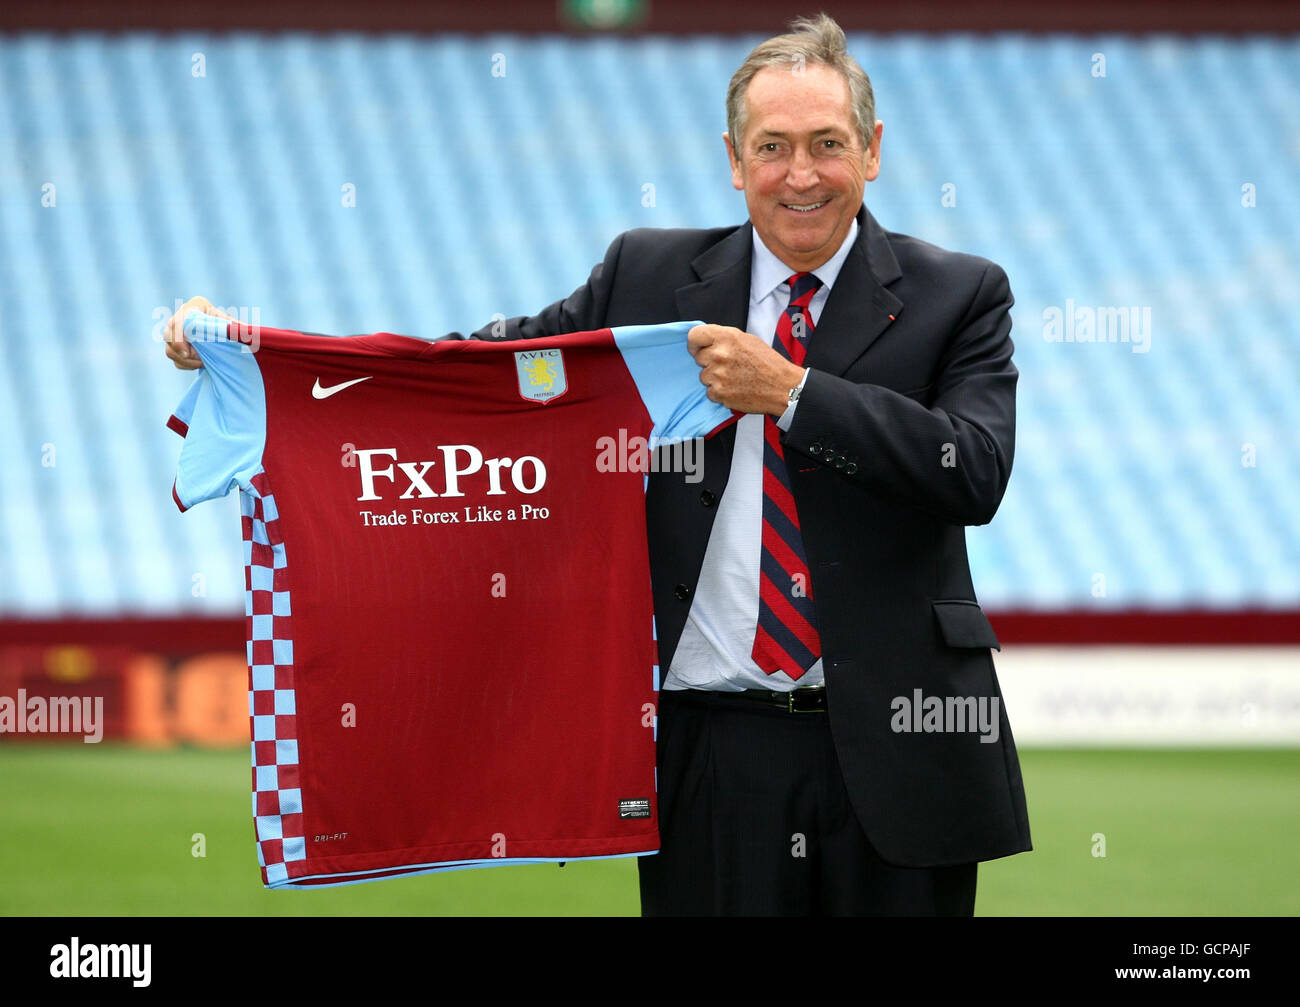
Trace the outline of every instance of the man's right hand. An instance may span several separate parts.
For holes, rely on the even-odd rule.
[[[189,370],[201,368],[203,364],[194,348],[185,340],[183,328],[184,317],[193,312],[199,312],[235,320],[231,315],[213,306],[207,298],[199,296],[190,299],[169,319],[164,332],[164,343],[166,355],[178,369]]]

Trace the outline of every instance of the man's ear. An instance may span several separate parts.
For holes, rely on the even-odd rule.
[[[867,162],[865,177],[866,181],[873,181],[878,177],[880,170],[880,159],[881,141],[883,133],[883,121],[877,119],[872,140],[866,152]]]
[[[731,171],[733,187],[741,192],[745,188],[742,167],[733,147],[729,132],[724,131],[722,136],[727,152]]]

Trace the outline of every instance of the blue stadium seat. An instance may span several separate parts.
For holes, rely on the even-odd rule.
[[[169,493],[179,442],[162,424],[191,379],[166,363],[152,327],[196,292],[280,326],[340,334],[384,330],[427,337],[538,309],[579,286],[617,232],[636,226],[721,226],[745,219],[723,157],[724,95],[729,76],[758,37],[668,39],[128,34],[0,37],[0,548],[0,616],[243,612],[237,508],[230,500],[177,515]],[[1011,276],[1020,385],[1016,469],[997,519],[968,533],[979,595],[988,608],[1294,607],[1300,599],[1300,208],[1294,169],[1300,154],[1300,41],[1274,39],[855,35],[850,47],[872,77],[885,130],[881,179],[867,188],[868,205],[885,227],[997,260]],[[1049,341],[1044,312],[1065,307],[1150,309],[1150,345]]]

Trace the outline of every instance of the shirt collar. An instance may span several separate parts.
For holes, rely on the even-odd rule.
[[[751,272],[751,303],[757,304],[771,294],[793,274],[799,271],[789,267],[767,248],[754,227],[753,232],[753,254]],[[821,280],[824,287],[828,290],[832,287],[858,235],[859,225],[855,216],[845,238],[837,252],[825,263],[811,271]]]

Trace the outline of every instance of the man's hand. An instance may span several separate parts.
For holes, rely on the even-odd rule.
[[[692,327],[688,335],[688,348],[701,368],[700,381],[708,387],[707,398],[734,410],[747,413],[765,413],[779,418],[787,407],[789,390],[800,383],[805,370],[784,357],[757,336],[733,327],[706,324]]]
[[[198,296],[190,299],[172,316],[165,327],[164,336],[165,353],[178,369],[187,370],[199,369],[203,366],[197,353],[184,337],[183,324],[185,316],[193,312],[205,313],[235,320],[232,316],[212,305],[208,299]]]

